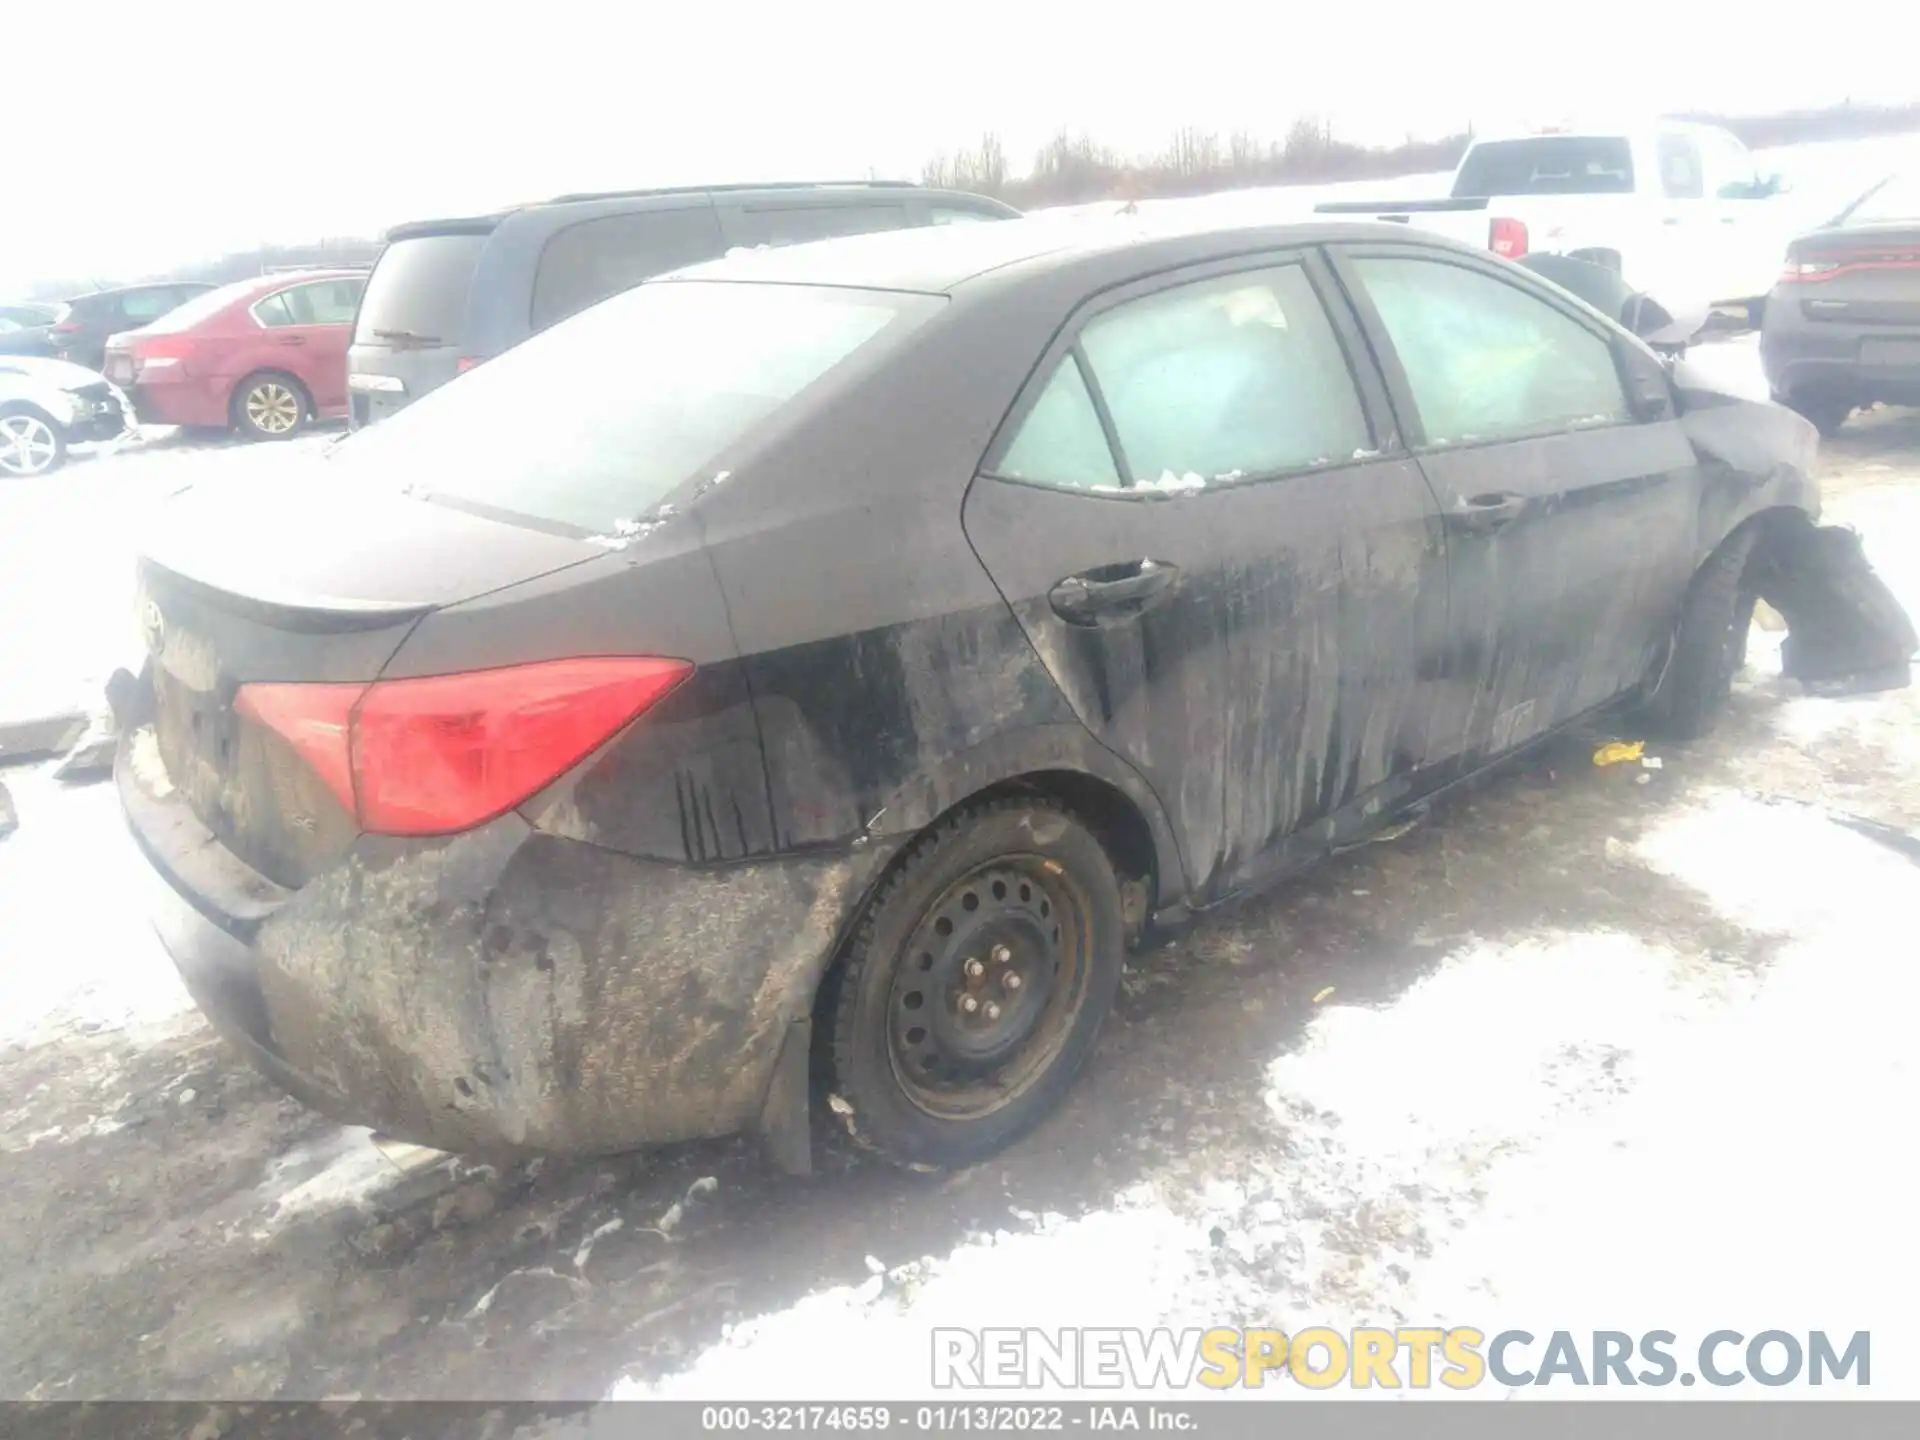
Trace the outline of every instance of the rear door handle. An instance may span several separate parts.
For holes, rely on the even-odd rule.
[[[1446,518],[1448,527],[1462,533],[1483,534],[1495,532],[1511,524],[1523,514],[1527,506],[1527,497],[1513,492],[1498,492],[1462,498]]]
[[[1149,558],[1123,566],[1110,566],[1065,578],[1049,590],[1048,601],[1057,615],[1070,623],[1089,626],[1107,620],[1131,618],[1169,590],[1177,578],[1178,568]]]
[[[303,346],[306,342],[305,337],[297,336],[280,336],[275,338],[278,344],[290,346]]]

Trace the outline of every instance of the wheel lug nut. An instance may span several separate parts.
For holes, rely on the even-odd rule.
[[[1000,1016],[1000,1006],[994,1002],[988,1002],[985,1008],[985,1014],[987,1019],[991,1021],[997,1021]]]
[[[984,975],[985,967],[981,961],[976,958],[969,958],[964,963],[964,973],[970,979],[977,979]]]
[[[1011,959],[1011,951],[1005,944],[994,946],[992,953],[992,958],[996,963],[1005,964]]]
[[[967,995],[961,998],[961,1008],[964,1012],[973,1013],[979,1009],[980,1002],[975,996]]]
[[[1009,991],[1017,991],[1022,985],[1022,978],[1018,972],[1010,972],[1004,978],[1004,987]]]

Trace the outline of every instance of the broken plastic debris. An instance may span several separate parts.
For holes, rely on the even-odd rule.
[[[1316,993],[1313,997],[1313,1003],[1318,1004],[1323,1002],[1329,997],[1333,995],[1336,987],[1332,986],[1328,986]]]
[[[1641,763],[1643,768],[1649,770],[1658,770],[1663,768],[1663,761],[1657,756],[1642,756]]]
[[[1614,741],[1600,746],[1593,754],[1593,764],[1603,767],[1637,761],[1643,758],[1645,741],[1624,742]]]

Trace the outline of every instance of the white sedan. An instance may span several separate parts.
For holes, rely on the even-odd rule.
[[[71,444],[116,438],[127,429],[132,411],[124,395],[101,375],[76,364],[53,359],[30,357],[0,357],[0,479],[42,475],[62,464]]]

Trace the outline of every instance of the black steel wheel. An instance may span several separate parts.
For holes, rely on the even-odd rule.
[[[1119,891],[1111,863],[1097,838],[1075,817],[1043,800],[993,802],[948,819],[917,841],[871,901],[830,989],[822,1038],[832,1109],[857,1142],[899,1164],[934,1169],[972,1162],[1002,1147],[1039,1122],[1071,1084],[1109,1011],[1123,961],[1124,931]]]

